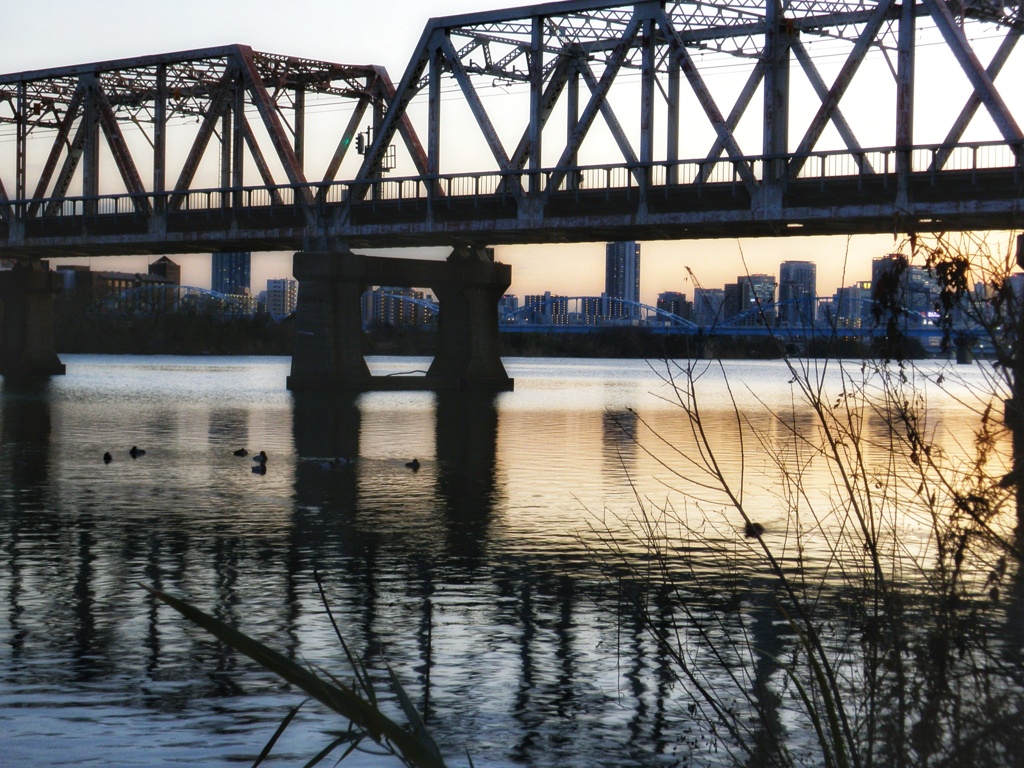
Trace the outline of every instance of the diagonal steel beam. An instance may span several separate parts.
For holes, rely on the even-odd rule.
[[[790,179],[798,175],[810,152],[814,147],[835,111],[882,25],[887,19],[894,0],[882,0],[874,10],[866,23],[836,79],[811,122],[790,163],[789,172]]]
[[[299,160],[289,140],[275,104],[271,98],[261,78],[255,62],[252,49],[247,46],[238,46],[238,61],[243,81],[261,117],[290,183],[296,186],[296,199],[301,198],[307,207],[312,204],[312,195]]]
[[[270,189],[272,199],[274,204],[283,204],[279,192],[276,188],[276,183],[248,119],[240,110],[236,116],[246,145],[247,145],[264,185]]]
[[[981,101],[986,107],[1004,139],[1009,142],[1024,142],[1024,135],[997,90],[992,79],[981,64],[944,0],[923,0],[937,26]]]
[[[421,89],[420,80],[432,57],[434,49],[434,40],[438,30],[432,25],[428,24],[421,36],[420,40],[397,88],[392,88],[389,79],[384,87],[393,91],[393,96],[388,101],[389,107],[367,152],[352,185],[350,199],[362,199],[370,189],[368,185],[358,183],[366,181],[378,172],[386,150],[391,143],[396,132],[402,130],[403,123],[408,123],[407,106]],[[402,134],[411,150],[419,172],[424,175],[429,175],[429,153],[425,152],[417,139],[415,146],[418,151],[413,151],[407,133]]]
[[[83,88],[79,85],[75,90],[55,137],[46,161],[42,170],[32,198],[37,201],[45,197],[60,157],[65,151],[70,151],[68,140],[74,122],[81,112],[84,96]],[[38,212],[41,202],[34,202],[29,206],[28,215],[32,219]]]
[[[68,146],[68,151],[59,173],[46,208],[46,214],[51,215],[60,209],[61,201],[65,196],[82,157],[88,131],[87,120],[83,117],[79,124],[74,137]]]
[[[149,212],[150,208],[147,191],[125,140],[116,116],[106,95],[96,82],[94,89],[99,122],[116,165],[127,190],[134,195],[133,204],[138,212]]]
[[[501,171],[507,173],[513,170],[511,162],[485,109],[454,48],[449,37],[445,36],[441,41],[441,50],[451,69],[452,73],[460,87],[481,132]]]
[[[937,152],[929,171],[942,169],[952,153],[953,147],[960,139],[983,102],[982,98],[976,90],[972,91],[965,105],[945,138],[943,144],[948,146]],[[1024,31],[1021,27],[1014,26],[1009,28],[986,71],[989,78],[994,82],[1005,64]]]
[[[427,154],[409,116],[403,111],[398,117],[397,129],[404,142],[406,147],[417,170],[421,175],[426,175],[428,171]],[[391,105],[395,102],[396,89],[384,67],[378,67],[375,81],[374,92],[382,104]],[[390,145],[390,141],[384,145],[385,148]]]
[[[346,155],[368,106],[368,99],[359,99],[353,112],[344,130],[333,155],[326,169],[322,180],[326,184],[333,182],[336,178],[341,165]]]
[[[814,90],[823,104],[829,96],[829,90],[819,73],[804,45],[799,38],[794,38],[790,46]],[[862,172],[875,173],[867,159],[863,157],[861,146],[837,103],[831,113],[830,118],[847,147],[859,160]]]
[[[619,121],[614,109],[607,100],[607,88],[600,95],[599,111],[614,138],[626,162],[634,165],[640,163],[633,147]],[[603,75],[601,81],[598,80],[589,64],[585,62],[580,65],[580,72],[593,97],[602,89]],[[578,153],[579,145],[575,148]]]
[[[686,77],[698,100],[712,124],[724,149],[734,163],[747,190],[753,196],[757,191],[759,186],[748,161],[744,157],[732,131],[726,122],[715,102],[708,87],[696,68],[691,56],[677,35],[671,22],[664,10],[660,10],[657,15],[659,24],[664,32],[674,62],[679,66]]]
[[[540,108],[538,112],[539,130],[543,130],[568,82],[570,70],[578,52],[574,50],[566,49],[559,54],[558,60],[540,100]],[[530,131],[529,127],[524,133],[510,161],[513,168],[522,169],[529,158],[531,149]]]
[[[725,122],[726,135],[731,136],[757,91],[764,77],[766,65],[762,57],[757,61]],[[720,132],[716,138],[711,150],[706,157],[706,164],[695,181],[703,183],[709,179],[713,170],[713,164],[718,160],[725,148],[725,143]]]
[[[591,92],[591,96],[570,137],[549,182],[548,190],[558,189],[565,177],[570,159],[576,157],[583,140],[588,133],[598,113],[602,114],[611,130],[620,150],[629,163],[636,164],[637,159],[632,147],[607,100],[608,93],[642,25],[642,18],[635,13],[607,59],[600,81],[597,81],[588,62],[581,62],[579,69]]]
[[[184,194],[190,187],[201,160],[214,133],[217,122],[225,111],[230,108],[232,93],[231,85],[237,75],[237,70],[230,66],[224,73],[213,93],[205,115],[184,163],[170,200],[170,210],[179,210],[184,200]]]

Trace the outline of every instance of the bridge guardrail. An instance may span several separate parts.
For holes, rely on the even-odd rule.
[[[784,163],[791,173],[785,177],[793,181],[818,180],[823,186],[832,180],[876,178],[886,187],[905,165],[911,178],[935,180],[945,173],[980,173],[1006,169],[1024,175],[1024,146],[1005,142],[980,142],[959,144],[814,151],[805,155],[725,157],[531,170],[495,171],[439,174],[431,176],[383,177],[360,181],[317,182],[301,185],[286,184],[174,191],[0,201],[0,220],[9,239],[17,235],[17,222],[109,216],[153,216],[165,212],[180,214],[248,209],[298,208],[312,200],[318,208],[384,203],[436,203],[446,200],[544,197],[588,191],[694,189],[743,186],[745,177],[764,184],[765,169],[775,162]]]

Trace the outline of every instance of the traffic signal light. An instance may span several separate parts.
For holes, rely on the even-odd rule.
[[[358,133],[356,136],[356,149],[358,154],[363,155],[365,152],[365,148],[366,140],[364,134]]]

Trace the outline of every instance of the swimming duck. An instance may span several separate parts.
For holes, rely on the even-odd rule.
[[[134,459],[140,456],[145,455],[146,451],[137,447],[138,446],[133,446],[129,451],[130,456]]]
[[[248,451],[244,448],[241,448],[234,451],[234,455],[240,457],[244,457],[248,455]]]
[[[111,463],[112,461],[112,456],[109,452],[105,452],[103,455],[103,459],[104,463]]]
[[[251,469],[252,472],[259,475],[265,475],[267,471],[266,464],[264,463],[256,463]]]
[[[418,471],[421,465],[417,458],[415,458],[410,462],[406,462],[405,466],[411,469],[415,472]]]
[[[268,457],[265,451],[261,450],[257,455],[253,456],[252,460],[260,464],[266,464]]]
[[[752,522],[748,521],[744,527],[744,535],[749,538],[760,538],[766,530],[763,525],[757,522]]]

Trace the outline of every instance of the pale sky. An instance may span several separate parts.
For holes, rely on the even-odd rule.
[[[5,39],[0,49],[0,72],[6,73],[238,43],[266,52],[355,64],[381,64],[388,69],[394,82],[399,81],[428,18],[526,4],[507,0],[378,0],[190,0],[103,0],[94,4],[77,0],[0,0]],[[682,291],[692,298],[693,286],[685,267],[691,268],[704,287],[718,287],[749,271],[777,274],[780,261],[803,258],[818,263],[818,295],[829,295],[839,286],[870,277],[870,259],[890,252],[896,247],[892,235],[845,238],[774,238],[712,241],[642,242],[641,300],[653,304],[659,291]],[[604,244],[498,247],[497,259],[513,265],[513,292],[522,295],[547,291],[568,295],[594,295],[603,291]],[[291,254],[257,254],[253,267],[253,292],[262,290],[267,279],[289,275]],[[209,286],[209,256],[171,256],[183,266],[183,282]],[[92,260],[93,268],[144,271],[151,257]]]

